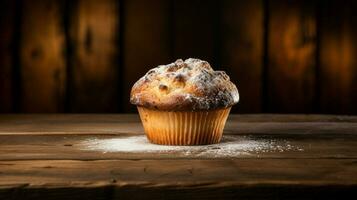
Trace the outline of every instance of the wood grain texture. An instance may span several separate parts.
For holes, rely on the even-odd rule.
[[[135,106],[131,105],[129,102],[129,97],[131,89],[134,83],[150,69],[162,64],[166,64],[173,61],[170,58],[170,46],[169,25],[170,1],[160,0],[154,0],[147,3],[143,0],[127,0],[123,2],[123,34],[123,65],[126,67],[123,70],[122,83],[124,84],[121,96],[122,108],[123,112],[132,112],[136,110]]]
[[[113,112],[118,111],[118,96],[119,58],[118,40],[119,24],[119,8],[118,1],[112,0],[94,1],[96,0],[79,0],[72,13],[70,27],[70,36],[73,43],[73,51],[71,67],[70,71],[73,85],[71,87],[70,111],[75,112]]]
[[[110,114],[93,115],[83,114],[73,114],[69,115],[63,114],[41,115],[30,115],[8,114],[6,115],[0,115],[0,135],[46,135],[79,134],[83,135],[104,134],[114,135],[123,134],[144,134],[143,129],[138,115],[130,114],[119,114],[114,115]],[[227,121],[224,131],[225,134],[297,134],[330,134],[345,133],[356,134],[357,128],[357,117],[353,116],[317,115],[230,115]]]
[[[13,102],[13,91],[12,78],[13,67],[14,37],[13,37],[16,24],[14,19],[17,12],[15,12],[15,2],[10,0],[0,1],[0,25],[1,29],[0,34],[0,113],[8,112],[12,112]]]
[[[21,81],[22,95],[21,99],[23,112],[58,112],[63,111],[64,92],[66,76],[65,73],[65,62],[63,53],[64,49],[64,33],[61,27],[62,17],[62,1],[50,1],[37,0],[33,1],[23,1],[22,25],[21,30],[22,34],[20,51],[21,67]]]
[[[128,143],[132,144],[135,139],[131,139],[132,136],[139,137],[144,136],[144,133],[137,134],[131,133],[124,133],[113,135],[94,134],[82,135],[70,135],[66,134],[60,135],[0,135],[0,160],[6,161],[23,160],[107,160],[119,159],[121,160],[146,159],[154,160],[173,159],[249,159],[257,158],[264,159],[337,159],[357,159],[357,133],[346,133],[342,131],[334,134],[330,133],[326,134],[309,134],[299,133],[295,131],[295,133],[285,134],[253,133],[239,134],[225,133],[221,144],[221,148],[227,148],[223,145],[229,144],[244,145],[258,144],[255,151],[248,147],[236,148],[237,153],[231,150],[231,154],[223,153],[207,148],[186,149],[167,151],[130,151],[126,152],[121,148],[113,147],[113,143],[118,142],[118,145],[122,144],[122,140],[127,139]],[[107,149],[104,145],[110,146]],[[148,144],[141,143],[143,146]],[[272,145],[268,148],[267,149],[267,145]],[[136,145],[140,145],[138,141]],[[274,126],[279,128],[279,125]]]
[[[286,144],[299,147],[304,150],[286,149],[282,151],[256,151],[229,158],[221,155],[210,157],[205,156],[197,157],[194,153],[203,153],[192,151],[190,155],[177,152],[103,152],[103,150],[83,148],[91,140],[109,140],[144,134],[137,115],[85,115],[0,115],[0,199],[61,199],[65,198],[78,199],[88,198],[93,199],[120,199],[124,198],[137,199],[238,199],[312,199],[321,198],[328,199],[347,198],[357,193],[357,117],[352,116],[290,115],[232,115],[227,124],[226,135],[247,142],[275,141],[277,146]]]
[[[262,159],[236,160],[164,160],[160,161],[144,160],[138,160],[134,161],[126,160],[90,161],[53,160],[41,161],[0,161],[1,168],[4,173],[0,174],[1,196],[7,198],[29,193],[40,196],[49,195],[55,200],[54,194],[59,193],[59,197],[71,195],[79,190],[98,191],[107,188],[107,192],[113,195],[110,199],[119,199],[123,197],[165,199],[169,196],[173,199],[179,199],[183,197],[200,198],[205,197],[209,199],[229,199],[239,197],[274,199],[278,196],[293,199],[320,197],[345,197],[350,194],[355,194],[357,168],[355,159],[341,160],[337,162],[329,159],[313,160],[282,159],[282,160]],[[104,192],[94,193],[97,198],[106,197]]]
[[[357,109],[357,40],[356,36],[357,32],[357,18],[354,13],[357,8],[357,3],[354,1],[337,1],[323,1],[321,4],[320,21],[320,61],[320,93],[319,103],[321,111],[325,113],[356,113]]]
[[[356,159],[347,159],[337,162],[330,159],[310,160],[288,159],[237,159],[235,160],[135,160],[105,160],[83,161],[78,160],[12,161],[1,161],[0,164],[4,173],[0,174],[0,184],[3,185],[32,183],[32,187],[39,186],[46,182],[49,187],[54,187],[68,184],[72,186],[89,186],[97,184],[111,184],[113,179],[118,180],[117,185],[136,184],[141,185],[145,188],[145,182],[148,186],[163,185],[181,186],[206,187],[200,184],[206,183],[208,187],[221,184],[252,184],[256,183],[265,184],[275,184],[318,185],[322,183],[346,185],[356,183]],[[322,176],[327,173],[329,176]]]
[[[316,25],[315,1],[304,2],[302,1],[269,1],[268,38],[268,56],[267,77],[268,111],[281,112],[311,112],[313,107],[314,99],[315,73]]]
[[[216,1],[192,0],[173,0],[173,5],[173,55],[175,59],[182,58],[182,59],[193,58],[199,58],[207,61],[212,64],[213,68],[217,68],[220,66],[215,66],[216,59],[214,55],[216,46],[215,47],[216,31],[216,20],[218,16],[215,7],[217,5]]]
[[[262,85],[263,49],[263,31],[264,12],[263,1],[259,0],[249,1],[243,1],[225,0],[220,2],[220,40],[221,44],[219,49],[220,65],[217,69],[225,70],[232,80],[237,85],[241,99],[238,105],[233,107],[231,112],[238,112],[242,113],[249,112],[262,112]]]

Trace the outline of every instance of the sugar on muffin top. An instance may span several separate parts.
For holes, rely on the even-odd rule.
[[[239,101],[239,96],[237,88],[230,80],[229,76],[223,71],[214,71],[208,62],[199,59],[189,58],[184,61],[179,59],[173,63],[165,65],[161,65],[148,71],[145,75],[136,82],[132,88],[130,98],[130,102],[135,105],[153,109],[173,111],[187,111],[210,110],[229,107],[235,104]]]

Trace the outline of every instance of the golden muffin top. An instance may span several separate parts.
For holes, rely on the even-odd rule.
[[[239,101],[239,96],[237,88],[230,80],[229,76],[223,71],[214,71],[208,62],[198,59],[189,58],[184,61],[180,59],[173,63],[166,65],[161,65],[148,71],[145,75],[136,82],[132,88],[130,98],[130,102],[135,105],[154,109],[172,111],[184,111],[209,110],[229,107],[235,104]]]

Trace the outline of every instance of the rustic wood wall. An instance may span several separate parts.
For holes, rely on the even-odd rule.
[[[355,14],[357,7],[356,1],[320,0],[307,1],[299,0],[221,0],[205,1],[201,0],[63,0],[2,0],[0,6],[0,112],[133,112],[136,108],[128,103],[131,85],[149,69],[158,65],[171,62],[178,58],[196,57],[207,60],[217,69],[225,70],[238,86],[241,96],[241,102],[232,111],[246,113],[252,112],[357,114],[357,18]]]

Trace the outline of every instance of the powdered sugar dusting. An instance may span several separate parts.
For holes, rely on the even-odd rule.
[[[166,65],[161,65],[148,71],[142,78],[135,83],[132,89],[130,101],[134,104],[141,106],[159,108],[171,110],[187,108],[183,105],[190,105],[190,110],[206,110],[232,106],[239,101],[239,94],[237,88],[230,80],[229,76],[223,71],[214,71],[208,62],[198,59],[189,58],[184,61],[180,59],[173,63]]]
[[[296,151],[303,151],[303,149],[292,145],[287,141],[281,141],[266,139],[255,140],[245,136],[225,136],[220,144],[193,146],[172,146],[158,145],[150,143],[145,136],[131,136],[129,137],[124,137],[105,139],[100,139],[96,138],[87,140],[82,143],[83,150],[100,151],[104,153],[111,152],[134,153],[173,153],[184,156],[191,157],[238,157],[244,155],[249,155],[273,152]]]

